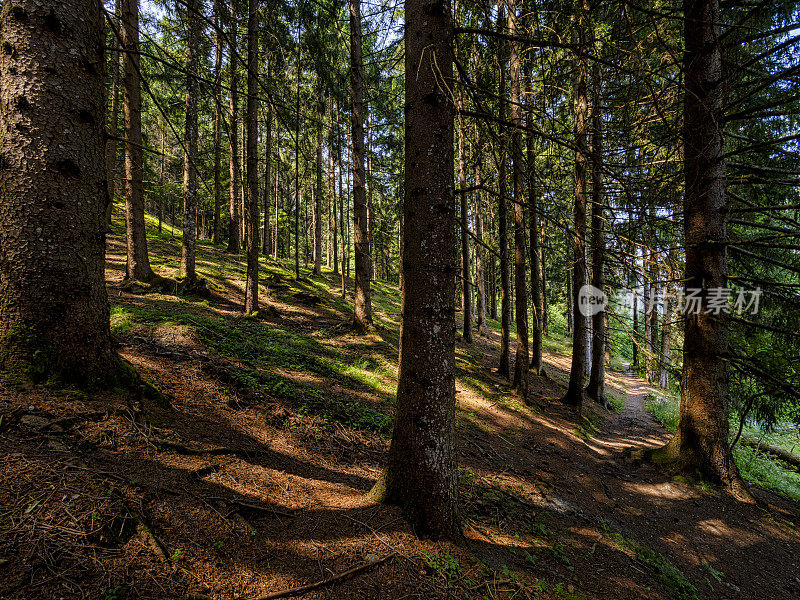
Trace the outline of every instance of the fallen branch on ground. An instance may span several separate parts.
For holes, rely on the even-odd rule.
[[[394,553],[385,556],[373,562],[363,564],[328,578],[318,581],[314,583],[275,592],[259,597],[253,600],[271,600],[293,596],[302,594],[336,582],[383,563],[396,555]]]

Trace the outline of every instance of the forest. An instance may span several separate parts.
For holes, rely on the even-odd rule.
[[[538,599],[775,600],[800,596],[800,2],[750,0],[0,0],[0,600]]]

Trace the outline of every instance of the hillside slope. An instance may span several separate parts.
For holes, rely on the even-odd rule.
[[[209,281],[210,298],[181,297],[166,285],[159,291],[122,283],[125,256],[119,213],[109,242],[107,277],[117,349],[160,393],[114,391],[92,394],[5,378],[0,389],[0,537],[0,599],[93,598],[116,600],[131,598],[256,598],[365,568],[302,594],[302,598],[762,598],[796,598],[800,593],[800,537],[795,504],[759,490],[764,507],[741,505],[716,491],[674,479],[625,458],[627,449],[661,445],[669,436],[643,409],[646,385],[628,373],[610,372],[608,390],[620,400],[618,413],[591,407],[588,419],[578,421],[558,400],[563,394],[570,361],[560,340],[550,339],[545,359],[550,378],[534,378],[530,407],[510,394],[508,383],[494,375],[500,341],[495,330],[469,346],[458,343],[458,452],[466,548],[417,539],[396,511],[363,499],[380,472],[389,441],[397,372],[399,291],[389,283],[375,283],[376,332],[361,337],[352,333],[350,301],[341,298],[340,280],[328,270],[315,279],[306,268],[297,282],[288,263],[262,259],[262,297],[269,306],[256,318],[241,316],[244,260],[204,242],[198,247],[198,274]],[[159,235],[149,220],[151,259],[160,276],[175,277],[180,254],[179,238],[166,226]]]

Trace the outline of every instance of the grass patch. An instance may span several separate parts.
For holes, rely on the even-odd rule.
[[[664,396],[660,396],[650,392],[645,397],[645,408],[652,414],[655,419],[663,425],[666,429],[672,433],[676,433],[679,417],[680,409],[680,405],[678,401],[670,399]]]
[[[662,555],[653,550],[639,545],[632,540],[618,533],[613,533],[612,538],[618,548],[633,556],[637,561],[644,565],[653,577],[667,589],[671,592],[674,597],[680,600],[703,600],[703,597],[694,585],[689,581],[684,573],[670,562]]]
[[[770,490],[796,501],[800,501],[800,473],[786,466],[781,462],[749,446],[737,445],[733,450],[734,459],[744,480],[759,487]],[[646,398],[645,407],[665,428],[674,433],[677,428],[679,417],[679,401],[649,393]],[[772,444],[796,448],[795,433],[765,434],[764,439]]]

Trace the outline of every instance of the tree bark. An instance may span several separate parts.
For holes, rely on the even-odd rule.
[[[373,498],[400,506],[416,531],[437,538],[461,539],[461,532],[457,514],[458,499],[454,450],[455,418],[455,360],[454,285],[455,267],[453,126],[454,107],[445,91],[452,85],[452,30],[449,0],[406,0],[405,66],[407,74],[415,74],[406,78],[404,243],[403,267],[405,271],[402,314],[400,362],[395,426],[386,468],[372,492]]]
[[[515,248],[514,263],[516,339],[516,351],[513,380],[513,389],[525,401],[528,397],[529,372],[528,307],[526,283],[526,262],[524,171],[522,141],[522,115],[520,78],[521,74],[521,63],[519,42],[511,42],[510,47],[511,120],[514,127],[512,133],[513,184],[514,202],[514,236]],[[517,29],[517,13],[516,0],[507,0],[508,20],[508,33],[515,37]]]
[[[219,30],[220,26],[220,0],[214,0],[215,41],[214,86],[214,164],[213,168],[214,172],[214,204],[212,240],[213,244],[219,244],[220,236],[221,190],[221,140],[222,100],[221,83],[222,61],[222,37]]]
[[[480,139],[476,123],[475,130],[475,184],[477,189],[475,195],[475,233],[476,237],[475,252],[475,264],[477,288],[476,301],[477,323],[479,335],[485,336],[488,332],[486,320],[486,306],[487,300],[486,295],[485,272],[483,240],[483,216],[482,195],[480,189],[482,182],[480,164],[481,166]]]
[[[338,248],[339,244],[338,233],[340,220],[338,210],[338,206],[341,202],[341,185],[337,195],[336,182],[337,172],[334,168],[333,157],[333,150],[335,145],[338,149],[339,142],[338,135],[338,111],[333,110],[334,106],[331,100],[331,123],[335,126],[330,137],[329,148],[329,166],[331,182],[332,224],[332,249],[333,253],[332,258],[334,276],[339,276],[339,259]],[[341,170],[341,158],[339,154],[337,158],[337,164],[339,172],[339,181],[341,181],[340,168]]]
[[[113,202],[116,190],[116,174],[118,154],[119,120],[120,74],[120,60],[119,39],[114,44],[115,48],[111,54],[110,64],[112,69],[110,81],[111,97],[111,108],[108,123],[108,136],[105,151],[105,163],[109,202],[106,208],[106,225],[111,228],[112,220]],[[120,23],[122,12],[121,0],[115,0],[115,20]]]
[[[752,500],[734,462],[728,443],[729,426],[728,403],[728,337],[729,315],[723,312],[715,315],[707,312],[709,289],[726,287],[728,270],[726,246],[719,241],[727,240],[727,204],[724,151],[721,128],[723,123],[724,87],[719,31],[720,13],[718,0],[684,0],[685,47],[684,62],[685,83],[683,132],[685,188],[684,210],[685,260],[685,287],[701,289],[701,311],[684,316],[684,358],[680,415],[676,435],[668,445],[652,454],[657,462],[669,462],[673,468],[691,472],[699,471],[702,475],[719,484],[741,499]]]
[[[183,177],[184,210],[183,221],[181,271],[190,286],[196,281],[195,265],[197,212],[197,157],[198,135],[198,83],[199,40],[201,33],[200,11],[202,6],[199,0],[187,0],[187,43],[185,67],[186,74],[185,151]]]
[[[525,83],[527,95],[526,106],[526,122],[528,130],[526,139],[527,145],[528,201],[530,215],[530,237],[532,317],[531,337],[530,341],[531,353],[530,369],[537,375],[542,375],[542,343],[543,311],[540,255],[538,201],[536,186],[536,156],[534,148],[533,125],[533,113],[532,74],[529,60],[525,76]]]
[[[588,155],[587,140],[587,122],[588,112],[586,40],[588,28],[588,7],[585,0],[582,4],[578,31],[580,52],[577,57],[577,79],[575,87],[574,108],[575,119],[574,132],[576,150],[575,157],[574,229],[572,237],[572,300],[574,324],[573,352],[568,390],[564,401],[581,409],[585,392],[585,380],[589,359],[587,351],[588,323],[587,318],[580,312],[579,297],[581,290],[587,281],[586,254],[586,179]]]
[[[228,134],[229,140],[229,170],[230,178],[229,201],[229,219],[227,252],[237,254],[240,250],[239,223],[239,198],[240,192],[239,188],[240,168],[238,150],[238,130],[239,126],[238,119],[238,81],[236,60],[238,28],[237,22],[238,16],[235,9],[236,4],[231,2],[230,7],[229,58],[230,79],[229,106],[230,117]]]
[[[313,252],[314,264],[314,274],[321,277],[322,241],[322,207],[323,187],[322,164],[322,131],[319,126],[317,130],[316,149],[316,191],[314,201],[313,228],[314,242]]]
[[[123,70],[123,108],[125,128],[125,181],[127,248],[126,278],[138,281],[148,281],[152,279],[153,273],[149,261],[144,215],[143,180],[143,150],[141,124],[141,77],[139,55],[139,7],[138,0],[124,0],[122,8]]]
[[[507,378],[510,376],[510,339],[511,311],[509,262],[507,200],[506,171],[507,147],[506,132],[504,126],[500,124],[500,131],[499,135],[500,143],[498,172],[499,186],[498,227],[501,285],[501,351],[498,369],[498,374]],[[498,68],[500,72],[499,95],[500,122],[506,121],[506,107],[505,54],[504,44],[501,43],[498,52]],[[504,4],[498,9],[497,26],[498,30],[502,30],[505,19]]]
[[[355,272],[354,327],[358,330],[370,329],[373,323],[372,319],[370,281],[370,266],[366,195],[365,189],[364,144],[363,66],[360,0],[350,0],[350,61],[352,158],[354,238],[355,252]]]
[[[301,206],[299,179],[300,130],[300,86],[302,59],[302,55],[300,43],[301,38],[299,25],[298,27],[298,37],[295,98],[295,181],[294,214],[294,222],[295,246],[294,250],[295,266],[295,278],[300,279],[300,250],[299,217]]]
[[[271,160],[272,154],[272,111],[271,106],[267,102],[266,111],[266,119],[264,179],[264,202],[263,243],[262,252],[267,258],[272,251],[273,242],[270,210],[272,194]],[[277,219],[277,212],[274,217]]]
[[[252,314],[257,312],[259,308],[258,290],[259,268],[259,240],[258,179],[258,64],[258,16],[259,0],[248,0],[248,40],[247,65],[248,69],[247,84],[247,122],[246,158],[247,164],[246,174],[247,182],[245,212],[247,261],[244,310],[245,314]]]
[[[462,304],[463,310],[463,341],[471,344],[473,340],[472,329],[472,323],[473,319],[471,297],[470,263],[468,225],[467,194],[462,191],[459,195],[460,211],[461,245]],[[459,188],[463,191],[466,187],[466,169],[464,149],[464,136],[462,119],[459,118],[458,135]],[[461,107],[461,99],[459,95],[459,107]]]
[[[593,92],[591,118],[592,125],[591,162],[591,177],[592,181],[591,198],[592,286],[604,292],[605,284],[604,272],[605,266],[604,199],[603,195],[602,146],[601,82],[598,63],[594,62],[592,73],[592,86]],[[591,371],[587,391],[588,397],[608,408],[605,389],[606,312],[602,311],[592,315]]]
[[[20,0],[4,3],[0,15],[0,35],[3,51],[0,57],[0,269],[0,369],[21,371],[37,382],[52,377],[86,386],[107,384],[119,365],[111,348],[108,301],[105,286],[105,211],[108,192],[104,159],[106,112],[103,18],[99,3],[89,0],[65,0],[55,3]]]

